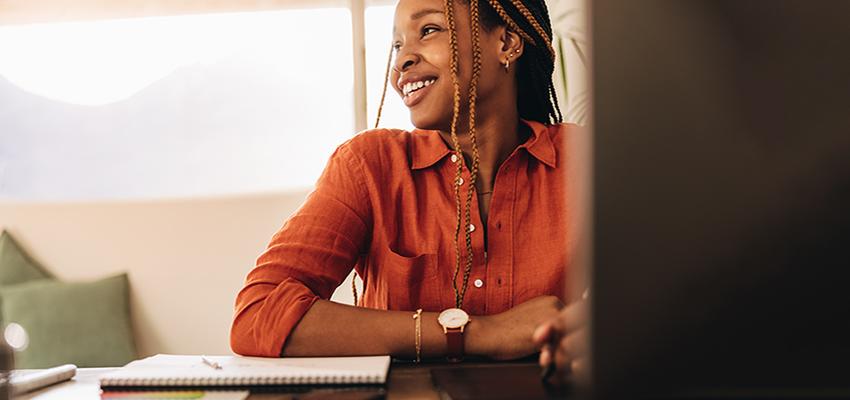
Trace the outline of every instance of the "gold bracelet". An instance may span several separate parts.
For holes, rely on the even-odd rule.
[[[415,342],[416,358],[415,363],[421,363],[421,317],[422,309],[418,309],[413,316],[415,323]]]

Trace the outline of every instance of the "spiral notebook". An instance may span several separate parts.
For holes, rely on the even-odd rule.
[[[131,362],[121,369],[102,375],[99,380],[102,390],[182,388],[205,389],[256,389],[297,386],[338,385],[382,385],[386,383],[390,365],[390,356],[290,358],[266,358],[230,356],[169,355],[161,354]]]

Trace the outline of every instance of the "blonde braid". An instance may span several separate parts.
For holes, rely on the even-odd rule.
[[[516,24],[516,22],[509,16],[505,10],[497,0],[489,0],[490,4],[501,18],[508,26],[512,30],[518,34],[527,42],[533,45],[536,45],[536,41]]]
[[[387,89],[388,85],[389,75],[393,53],[393,46],[391,43],[390,47],[386,65],[384,82],[381,99],[380,101],[375,124],[375,128],[378,128],[382,113],[382,109],[384,105]],[[355,291],[355,300],[357,297]]]
[[[353,301],[353,305],[356,306],[358,305],[358,294],[356,286],[356,279],[358,275],[355,269],[354,274],[352,278],[352,283]]]
[[[454,0],[445,0],[444,7],[450,36],[451,58],[451,74],[454,92],[453,93],[453,111],[451,125],[451,137],[454,148],[454,153],[458,159],[454,187],[456,206],[456,227],[454,237],[454,241],[456,257],[456,265],[453,282],[453,286],[456,294],[456,307],[461,308],[462,302],[458,295],[457,280],[460,267],[460,250],[458,238],[461,224],[460,181],[462,172],[463,158],[457,133],[457,121],[460,110],[460,90],[458,74],[458,58],[457,37],[454,16]]]
[[[546,48],[548,51],[551,59],[554,60],[556,59],[556,54],[552,45],[551,41],[546,32],[540,25],[537,20],[524,4],[523,4],[521,0],[511,0],[511,2],[523,15],[527,20],[534,28],[543,40],[544,40]]]
[[[472,67],[472,75],[469,87],[469,136],[472,147],[472,163],[469,180],[464,214],[464,226],[467,257],[463,280],[463,289],[459,295],[460,299],[459,304],[463,303],[470,273],[473,265],[474,256],[472,248],[471,229],[471,207],[475,190],[479,165],[479,155],[477,143],[475,124],[476,116],[477,87],[480,76],[481,67],[480,28],[480,13],[478,0],[470,0],[470,26],[473,58]]]

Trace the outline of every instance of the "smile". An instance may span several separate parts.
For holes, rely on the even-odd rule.
[[[402,89],[404,103],[407,107],[411,107],[420,101],[428,91],[428,89],[437,79],[431,79],[415,82],[410,82],[404,85]]]
[[[425,87],[429,86],[434,83],[437,79],[432,79],[428,80],[415,82],[410,82],[404,85],[402,90],[404,97],[408,96],[412,93]]]

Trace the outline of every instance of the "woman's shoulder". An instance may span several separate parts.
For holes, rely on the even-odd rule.
[[[577,135],[583,134],[586,130],[586,128],[573,123],[558,123],[547,125],[547,129],[551,138],[552,138],[553,142],[563,142]]]
[[[408,162],[410,145],[417,135],[417,131],[408,131],[401,129],[378,128],[376,129],[369,129],[358,133],[344,143],[340,145],[340,149],[351,153],[367,163],[386,161],[394,163],[399,162]]]
[[[550,140],[555,149],[556,153],[560,153],[564,151],[571,151],[577,148],[585,147],[587,142],[587,135],[589,131],[586,127],[571,123],[559,123],[546,125]]]
[[[356,146],[396,146],[407,143],[414,133],[403,129],[381,128],[369,129],[357,133],[348,141]]]

